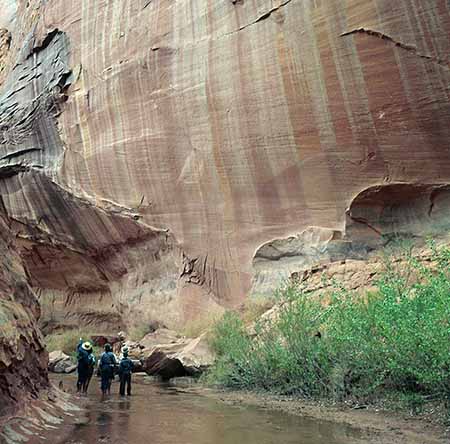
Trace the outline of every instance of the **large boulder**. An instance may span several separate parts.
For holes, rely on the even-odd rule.
[[[159,376],[164,379],[170,379],[175,377],[190,376],[198,376],[213,363],[213,354],[206,341],[206,334],[203,334],[195,339],[181,339],[174,343],[158,346],[148,355],[143,364],[146,373],[153,376]]]
[[[207,341],[206,333],[203,333],[202,335],[195,339],[189,341],[187,345],[178,353],[175,356],[182,364],[188,374],[189,375],[194,376],[198,375],[212,365],[214,358],[213,353]]]
[[[158,347],[164,346],[168,346],[172,348],[182,348],[186,343],[186,339],[174,331],[164,328],[162,328],[148,334],[138,342],[145,352],[152,351]]]
[[[169,356],[183,349],[189,341],[174,331],[167,329],[163,327],[148,334],[142,338],[139,342],[128,340],[115,344],[128,347],[129,351],[129,357],[133,360],[134,366],[134,372],[141,372],[149,370],[147,373],[160,376],[164,378],[169,378],[174,374],[180,374],[179,367],[176,363],[173,366],[169,360],[164,360],[164,356]],[[121,357],[121,351],[119,348],[116,353]],[[184,370],[180,373],[184,375]],[[169,370],[165,370],[166,366]]]
[[[54,351],[49,354],[48,370],[54,373],[70,373],[76,369],[76,365],[73,361],[71,357],[67,355],[62,351],[58,350],[59,351]]]
[[[187,371],[183,366],[181,362],[176,358],[172,358],[168,352],[156,349],[158,350],[153,351],[149,357],[145,360],[144,365],[144,369],[146,373],[152,376],[160,376],[162,379],[167,380],[175,377],[179,377],[188,375]]]

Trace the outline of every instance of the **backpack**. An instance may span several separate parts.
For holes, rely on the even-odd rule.
[[[123,358],[120,363],[120,365],[119,370],[120,374],[127,375],[131,374],[133,369],[133,362],[128,358]]]
[[[89,362],[89,366],[90,368],[94,368],[96,363],[96,361],[95,357],[92,353],[90,354],[89,354],[88,358]]]
[[[111,367],[114,365],[114,362],[112,353],[108,352],[106,352],[102,354],[100,361],[100,368],[103,369]]]
[[[89,365],[89,356],[87,352],[80,348],[78,349],[77,358],[78,364],[87,365]]]

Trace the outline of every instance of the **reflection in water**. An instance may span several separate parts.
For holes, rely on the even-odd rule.
[[[115,394],[103,400],[95,387],[91,387],[90,421],[86,424],[78,426],[68,443],[75,444],[87,443],[140,444],[241,444],[355,444],[364,442],[358,432],[345,426],[248,407],[229,406],[211,399],[155,384],[144,384],[142,380],[135,377],[134,396],[122,398]],[[112,391],[117,392],[118,388],[116,383]]]
[[[130,409],[131,403],[129,399],[124,399],[120,401],[119,408],[121,411],[125,411]]]

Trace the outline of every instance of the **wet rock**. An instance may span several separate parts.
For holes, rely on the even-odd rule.
[[[70,356],[66,355],[63,351],[54,351],[49,354],[48,370],[54,373],[69,373],[75,370],[76,366],[72,360]]]

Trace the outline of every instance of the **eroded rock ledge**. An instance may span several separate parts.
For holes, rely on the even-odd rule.
[[[346,221],[342,231],[324,227],[310,227],[301,233],[281,239],[275,239],[262,245],[256,252],[253,260],[254,274],[252,292],[256,294],[271,294],[274,288],[290,277],[291,273],[301,270],[309,270],[314,267],[321,270],[324,265],[339,261],[351,260],[368,261],[372,253],[396,242],[406,241],[423,245],[427,237],[446,237],[450,228],[450,188],[447,184],[433,183],[419,184],[391,183],[367,188],[355,196],[345,213]]]
[[[11,415],[24,404],[29,396],[36,398],[40,390],[48,386],[47,371],[47,353],[44,348],[43,339],[37,324],[40,310],[37,298],[28,284],[25,271],[11,231],[7,220],[0,215],[0,277],[0,417]]]
[[[173,253],[173,241],[167,231],[154,229],[138,222],[130,215],[108,211],[95,206],[87,200],[78,198],[69,193],[41,173],[30,171],[10,178],[7,182],[0,181],[0,190],[5,194],[4,201],[6,212],[13,221],[13,227],[31,283],[37,290],[45,313],[41,322],[46,328],[82,325],[102,331],[115,330],[122,327],[120,300],[113,299],[113,285],[126,284],[132,273],[144,267],[156,270],[165,261],[176,260],[168,257]],[[176,271],[177,265],[171,264]]]

